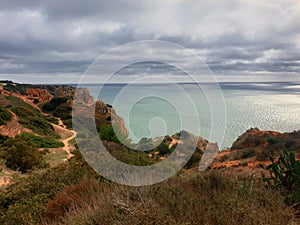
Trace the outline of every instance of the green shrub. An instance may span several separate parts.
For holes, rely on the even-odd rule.
[[[165,143],[163,142],[159,144],[156,148],[156,149],[159,153],[162,157],[163,156],[170,153],[171,151],[172,150],[168,148],[170,147]]]
[[[52,98],[50,102],[43,104],[42,109],[45,111],[49,112],[53,111],[59,106],[64,103],[69,99],[67,98],[55,97],[57,98]]]
[[[1,106],[0,107],[0,126],[5,124],[10,121],[11,121],[12,117],[11,113],[5,108]]]
[[[275,144],[279,143],[279,139],[275,137],[267,137],[266,140],[268,142],[271,144]]]
[[[111,124],[103,124],[98,130],[99,137],[101,140],[105,140],[113,142],[119,144],[122,142],[126,141],[128,135],[124,134],[118,126],[113,127]],[[118,139],[120,138],[121,140]]]
[[[21,136],[25,138],[27,138],[31,140],[38,148],[59,148],[64,147],[64,144],[61,142],[57,141],[53,138],[47,137],[36,136],[32,134],[28,133],[23,133]]]
[[[1,135],[0,133],[0,147],[1,145],[2,144],[7,140],[10,138],[7,136]]]
[[[42,153],[38,151],[38,149],[30,139],[26,137],[18,135],[14,138],[11,138],[7,140],[1,145],[0,152],[1,157],[4,158],[7,167],[15,170],[19,170],[23,173],[36,168],[45,168],[47,165],[43,157]]]

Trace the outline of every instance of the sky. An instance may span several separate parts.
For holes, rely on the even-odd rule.
[[[246,81],[267,80],[298,81],[300,73],[300,0],[148,0],[112,0],[108,1],[100,0],[53,0],[49,1],[35,0],[0,0],[0,79],[24,83],[76,83],[88,68],[94,60],[117,46],[138,41],[149,40],[168,41],[179,45],[191,51],[205,62],[213,73],[222,81]],[[144,74],[167,73],[175,76],[179,74],[168,65],[158,63],[141,62],[126,66],[122,74],[122,81],[126,81],[127,76],[134,75],[139,76],[142,70]],[[125,53],[118,58],[126,57]]]

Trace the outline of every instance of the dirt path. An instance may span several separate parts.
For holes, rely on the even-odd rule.
[[[64,143],[64,147],[60,148],[63,150],[67,153],[67,159],[71,158],[73,155],[71,152],[71,150],[75,147],[71,145],[70,146],[69,141],[76,137],[76,133],[74,130],[70,130],[66,128],[66,127],[60,118],[56,118],[58,119],[58,125],[54,124],[52,124],[55,130],[61,137],[60,141]]]

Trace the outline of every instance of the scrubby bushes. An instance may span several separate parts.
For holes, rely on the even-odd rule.
[[[48,111],[49,112],[53,111],[59,106],[64,103],[69,99],[67,98],[63,98],[55,97],[57,98],[52,98],[50,102],[43,104],[42,108],[44,111]]]
[[[55,197],[55,195],[67,185],[78,183],[83,177],[87,178],[100,179],[99,175],[94,172],[94,170],[89,167],[86,162],[83,161],[79,152],[75,151],[75,155],[68,163],[59,165],[58,167],[54,168],[37,171],[25,177],[21,177],[13,182],[14,183],[7,188],[0,191],[0,224],[11,225],[24,224],[25,225],[41,224],[40,222],[46,203]]]
[[[118,126],[114,126],[114,127],[110,124],[103,124],[98,130],[99,138],[102,140],[110,141],[115,143],[119,144],[122,142],[126,141],[126,140],[128,137],[128,135],[124,134]],[[120,139],[122,140],[119,140]]]
[[[51,101],[42,105],[42,110],[48,113],[52,113],[52,115],[61,119],[67,127],[67,128],[71,129],[72,127],[72,116],[71,114],[72,108],[69,102],[68,103],[69,98],[65,97],[54,97],[56,98],[52,98]]]
[[[16,106],[12,108],[12,110],[19,118],[19,123],[23,124],[26,127],[30,129],[34,132],[41,135],[48,136],[55,136],[55,132],[54,129],[50,123],[38,113],[35,112],[23,106]]]
[[[56,168],[44,170],[34,173],[27,177],[19,180],[0,193],[0,224],[12,225],[19,224],[46,224],[50,225],[69,224],[195,224],[203,223],[209,225],[221,224],[219,225],[243,225],[254,224],[275,225],[288,224],[293,221],[292,210],[279,201],[277,191],[271,191],[266,189],[259,183],[250,178],[237,179],[231,176],[213,171],[205,172],[197,174],[193,172],[179,174],[161,183],[146,187],[128,187],[108,182],[100,177],[83,161],[78,151],[74,151],[75,157],[70,159],[69,163],[60,165]]]
[[[5,108],[1,106],[0,107],[0,126],[5,124],[10,121],[11,121],[12,117],[11,113]]]
[[[30,139],[34,144],[36,147],[41,148],[59,148],[64,147],[64,144],[61,142],[57,141],[53,138],[49,137],[44,137],[38,136],[28,133],[24,133],[21,135],[24,139],[26,138]]]
[[[275,137],[267,137],[266,139],[267,143],[268,141],[271,145],[279,143],[279,139]]]
[[[195,166],[199,165],[200,161],[202,157],[203,153],[199,148],[196,148],[195,151],[191,157],[188,162],[185,166],[186,169],[189,169],[195,167]]]
[[[38,151],[38,148],[34,144],[28,137],[20,136],[16,136],[15,138],[11,138],[6,140],[0,147],[0,157],[5,160],[5,165],[9,168],[23,172],[28,172],[26,171],[32,170],[36,168],[43,168],[48,167],[43,157],[42,153]]]
[[[287,224],[291,223],[293,218],[291,210],[287,208],[284,204],[277,199],[278,193],[273,193],[260,186],[250,178],[242,179],[236,179],[229,176],[216,172],[206,172],[199,174],[193,174],[177,176],[161,183],[146,187],[128,187],[115,184],[102,183],[98,182],[93,179],[84,179],[76,184],[68,186],[58,193],[53,200],[49,201],[45,208],[44,217],[44,223],[51,225],[68,224],[172,224],[178,225],[180,224],[235,225],[247,225],[251,224],[278,225]]]

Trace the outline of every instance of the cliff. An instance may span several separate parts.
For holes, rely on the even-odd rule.
[[[23,107],[38,110],[40,115],[41,119],[52,116],[61,119],[66,126],[70,129],[72,128],[72,110],[73,100],[76,90],[77,92],[77,97],[80,102],[84,103],[85,107],[95,107],[95,114],[89,116],[95,116],[95,119],[97,128],[101,127],[102,124],[112,124],[111,117],[115,118],[114,122],[121,128],[122,132],[129,133],[125,127],[123,119],[117,115],[114,109],[109,105],[101,101],[94,101],[93,97],[89,93],[88,89],[84,88],[77,88],[65,85],[38,85],[20,84],[9,81],[0,81],[0,107],[8,108],[13,106],[13,108],[22,106]],[[16,125],[19,134],[23,129],[22,124],[18,123],[18,116],[15,116],[12,122],[0,127],[0,134],[6,134],[10,133],[14,136],[14,131],[8,131],[13,128],[10,124]]]

